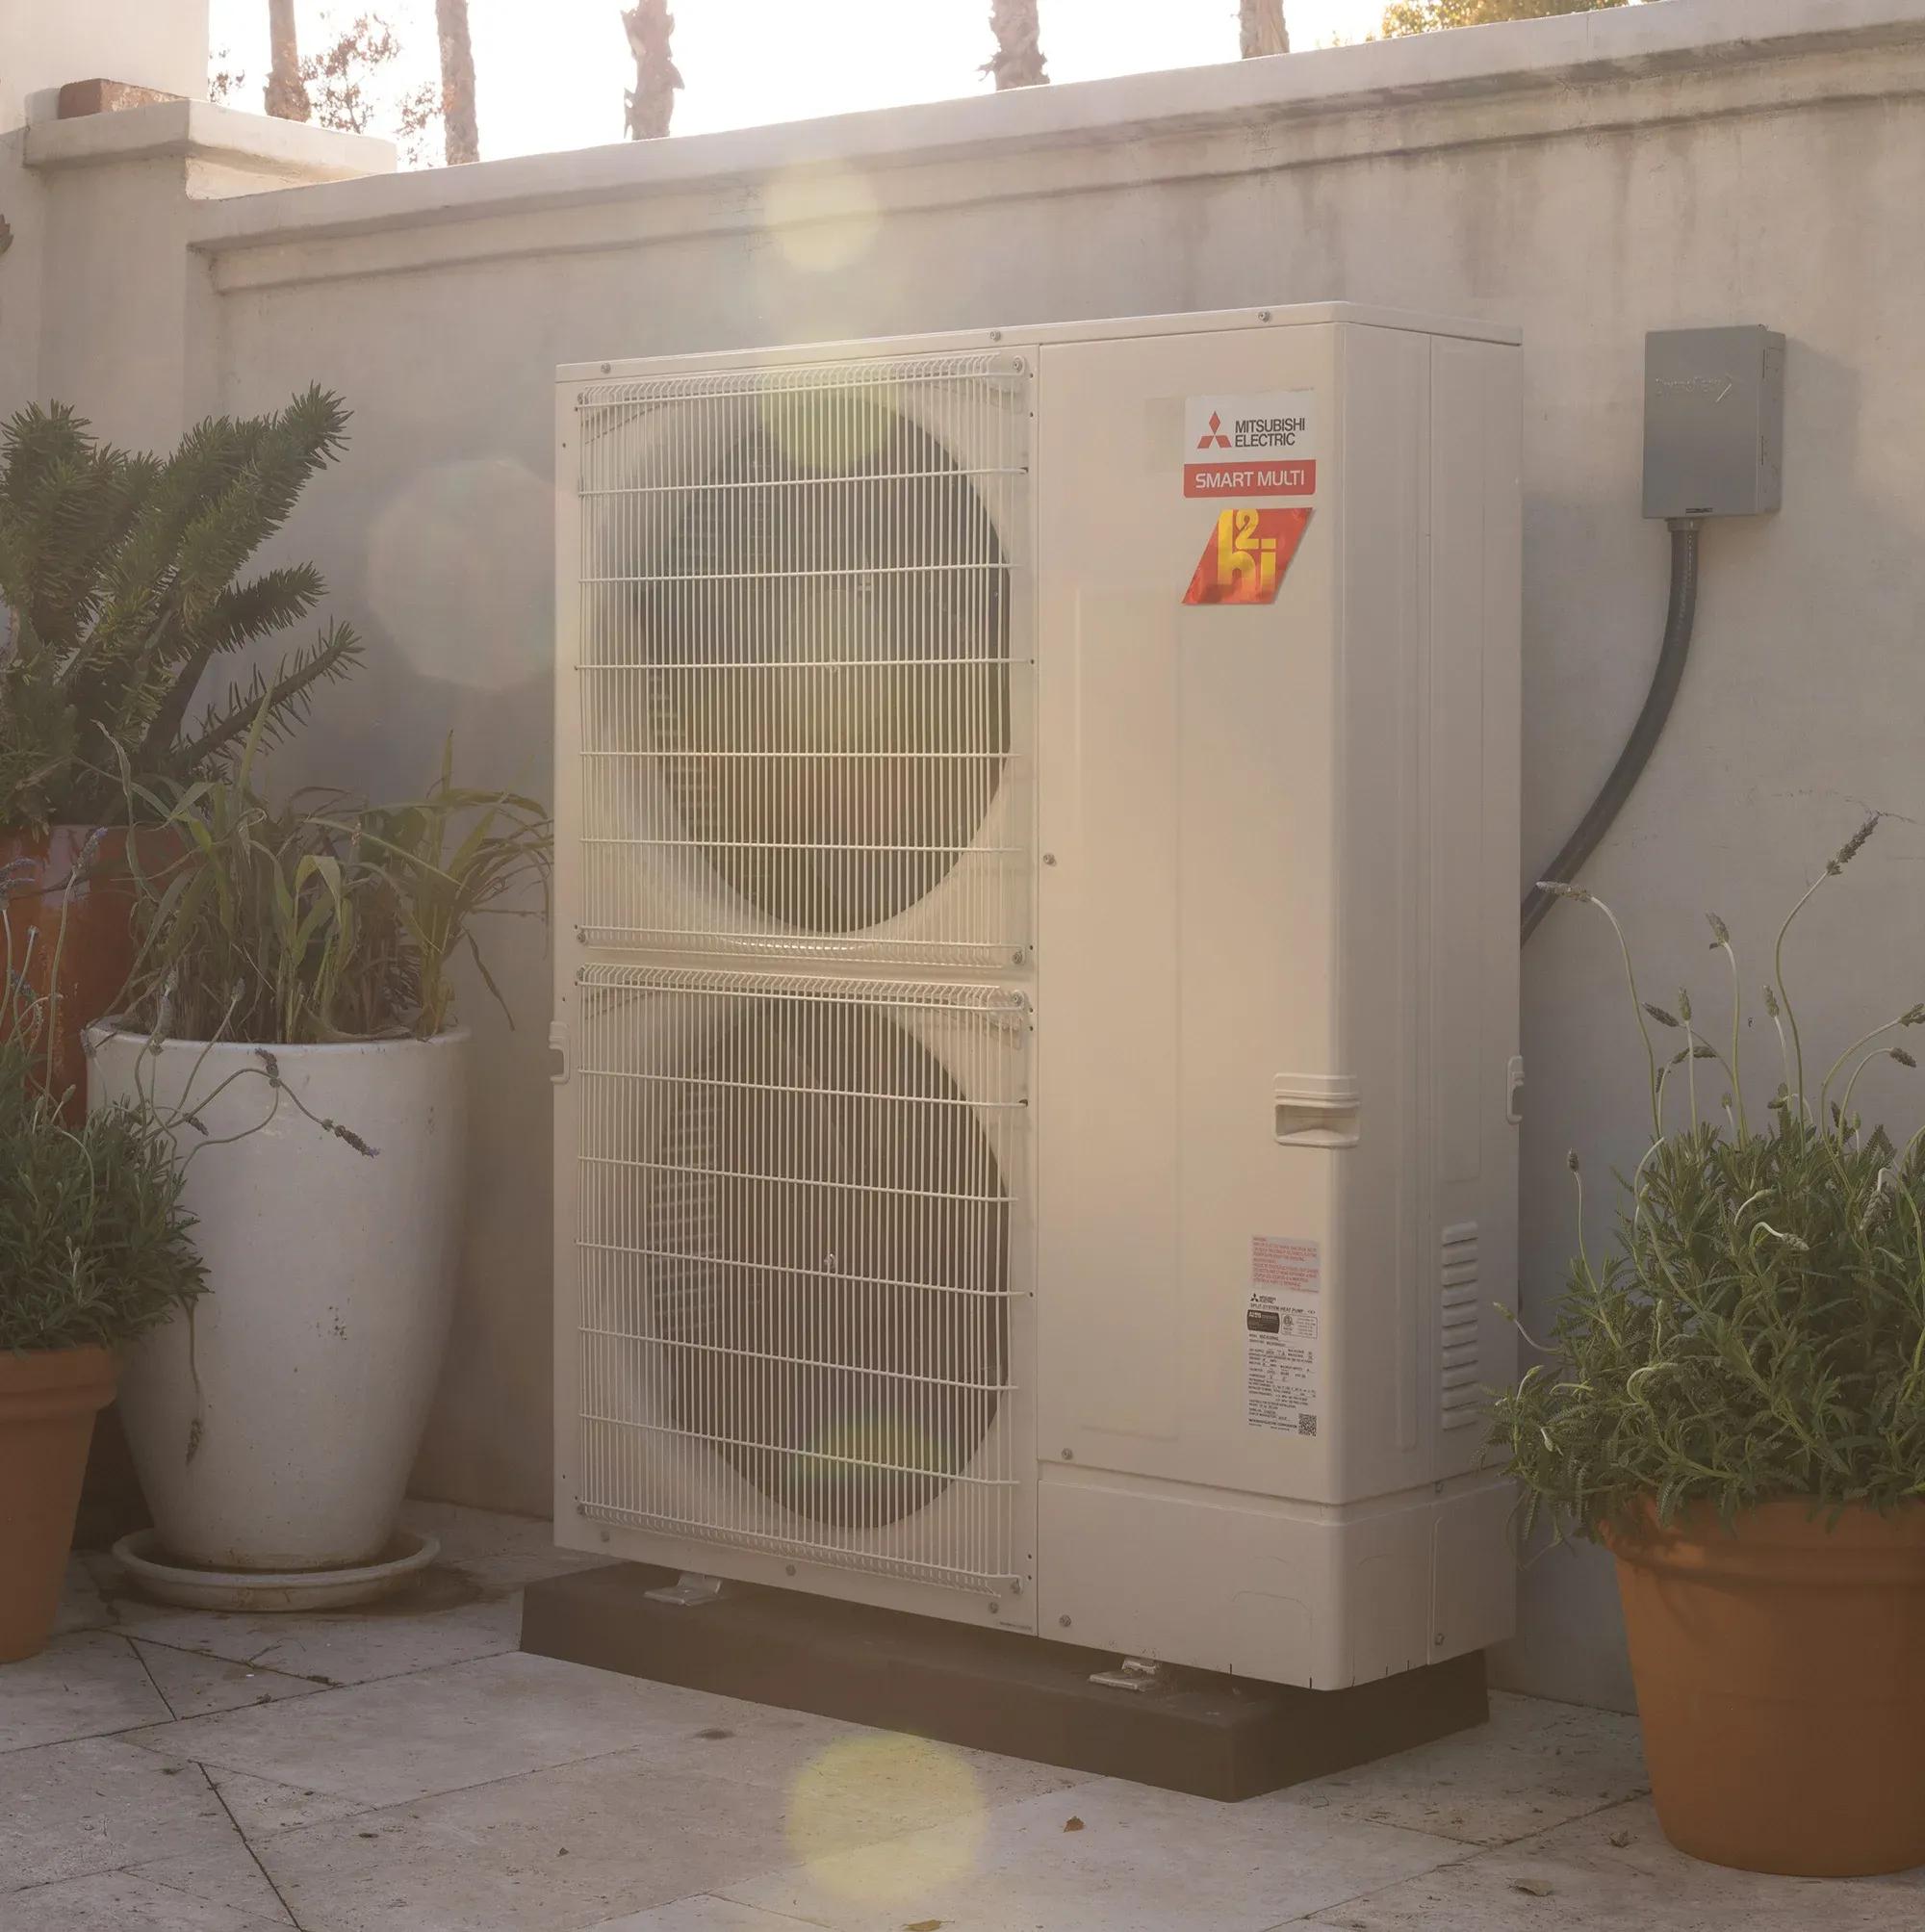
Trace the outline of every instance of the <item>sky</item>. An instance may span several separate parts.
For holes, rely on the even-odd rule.
[[[987,88],[977,70],[991,53],[988,0],[675,0],[675,56],[686,86],[677,101],[675,133],[696,133],[942,98]],[[623,91],[634,76],[616,0],[470,0],[482,159],[590,145],[623,139]],[[1040,0],[1041,39],[1053,81],[1066,82],[1234,60],[1238,51],[1236,0]],[[324,22],[344,25],[362,13],[383,17],[407,49],[408,82],[431,78],[437,69],[433,0],[295,0],[304,52],[321,44]],[[218,64],[244,69],[246,82],[234,103],[257,111],[266,71],[266,0],[212,0],[211,42]],[[1380,21],[1383,0],[1285,0],[1295,46],[1366,38]]]

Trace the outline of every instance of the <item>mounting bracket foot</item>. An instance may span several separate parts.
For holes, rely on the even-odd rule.
[[[1126,1656],[1117,1668],[1091,1674],[1091,1684],[1140,1694],[1150,1694],[1169,1688],[1173,1682],[1173,1670],[1167,1662]]]
[[[700,1573],[682,1572],[675,1584],[649,1590],[645,1594],[649,1600],[683,1607],[694,1607],[714,1602],[723,1594],[725,1584],[723,1579]]]

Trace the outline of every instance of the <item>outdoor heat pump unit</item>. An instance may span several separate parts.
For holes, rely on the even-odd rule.
[[[1518,1088],[1520,348],[1489,324],[1320,305],[563,368],[558,382],[557,1523],[565,1546],[1300,1686],[1337,1687],[1463,1655],[1512,1628],[1509,1486],[1481,1466],[1480,1390],[1512,1375]]]

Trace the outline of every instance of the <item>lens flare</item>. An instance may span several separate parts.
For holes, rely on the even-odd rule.
[[[900,422],[899,408],[892,385],[877,382],[851,389],[798,389],[773,381],[757,394],[757,414],[765,432],[790,461],[821,476],[847,476],[872,472]]]
[[[974,1868],[988,1814],[975,1771],[961,1754],[938,1743],[905,1736],[881,1735],[843,1740],[829,1747],[798,1775],[790,1793],[787,1820],[788,1842],[816,1883],[841,1895],[885,1906],[918,1899]],[[886,1829],[914,1831],[940,1823],[949,1828],[939,1834],[921,1830],[912,1848],[899,1842],[864,1842],[881,1820]]]
[[[764,193],[764,216],[771,237],[791,268],[823,274],[847,269],[873,251],[881,227],[880,208],[872,186],[864,176],[845,167],[830,166],[780,170],[769,179]]]
[[[526,682],[541,664],[552,630],[547,572],[529,567],[530,547],[517,539],[530,529],[544,528],[554,512],[551,489],[521,464],[500,457],[438,464],[412,477],[385,502],[369,541],[367,614],[392,641],[391,648],[420,675],[473,689],[501,690]]]

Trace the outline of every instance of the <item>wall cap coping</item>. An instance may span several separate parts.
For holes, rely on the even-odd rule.
[[[337,183],[395,171],[396,146],[385,140],[246,113],[203,100],[172,99],[111,112],[31,121],[26,131],[21,160],[26,167],[47,171],[108,164],[168,159],[203,162],[291,177],[291,183]]]
[[[1165,139],[1216,133],[1272,139],[1296,129],[1386,116],[1398,110],[1533,96],[1573,97],[1567,116],[1575,128],[1588,119],[1575,90],[1595,85],[1742,71],[1805,56],[1843,52],[1866,58],[1885,45],[1925,49],[1925,0],[1668,0],[1664,3],[1488,26],[1214,65],[979,95],[825,118],[412,171],[384,178],[235,195],[197,208],[191,245],[213,254],[542,213],[554,208],[687,195],[782,172],[804,173],[950,163],[972,168],[1041,148],[1125,149]]]

